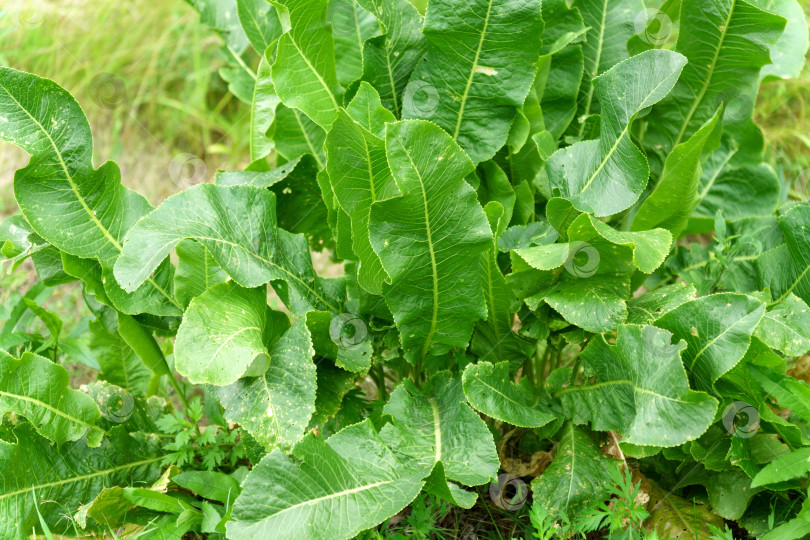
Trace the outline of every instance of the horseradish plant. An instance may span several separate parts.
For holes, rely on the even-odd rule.
[[[502,1],[430,0],[424,14],[406,0],[191,0],[205,21],[221,33],[231,62],[221,73],[251,109],[251,165],[172,195],[156,208],[122,184],[115,162],[94,168],[90,127],[78,104],[54,82],[9,68],[0,68],[0,136],[30,153],[30,163],[14,175],[14,193],[21,212],[2,224],[3,253],[15,263],[32,256],[40,281],[8,310],[0,351],[0,410],[7,415],[0,434],[0,537],[26,536],[32,529],[80,535],[130,524],[145,526],[144,536],[193,532],[228,538],[350,538],[404,510],[422,491],[468,509],[502,471],[516,471],[514,452],[551,452],[548,468],[521,469],[543,511],[573,523],[616,493],[608,464],[617,460],[638,482],[649,516],[643,524],[663,537],[705,537],[726,518],[759,535],[785,521],[773,538],[799,538],[810,530],[804,475],[810,470],[810,392],[793,361],[810,350],[810,204],[786,200],[786,185],[763,160],[763,137],[750,118],[761,80],[800,73],[808,32],[796,0],[667,0],[658,12],[638,0],[506,0]],[[94,320],[60,340],[61,321],[39,305],[52,286],[78,280]],[[60,362],[79,359],[98,369],[98,382],[72,390]],[[343,266],[343,277],[321,277],[314,270],[309,251],[325,249]],[[20,332],[26,312],[43,319],[51,337]]]

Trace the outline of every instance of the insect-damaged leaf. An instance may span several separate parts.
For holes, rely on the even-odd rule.
[[[241,425],[261,444],[268,449],[279,447],[288,448],[300,440],[315,409],[316,387],[316,369],[312,359],[314,354],[310,333],[306,325],[306,320],[302,318],[285,332],[268,351],[269,367],[257,376],[244,377],[230,385],[216,389],[215,394],[225,409],[226,418]]]

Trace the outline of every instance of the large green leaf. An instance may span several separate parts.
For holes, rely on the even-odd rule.
[[[750,96],[758,85],[760,69],[770,62],[770,49],[782,33],[785,23],[783,18],[763,11],[742,0],[681,0],[680,30],[676,50],[688,58],[688,63],[670,95],[653,109],[647,120],[647,130],[644,140],[645,146],[664,155],[693,135],[715,112],[722,103],[728,105],[737,98],[752,105]],[[743,111],[732,110],[731,116],[727,113],[727,119],[742,122],[750,116],[751,110]]]
[[[593,84],[602,109],[599,139],[579,142],[554,153],[549,160],[547,167],[551,188],[573,203],[577,209],[601,216],[614,214],[631,206],[638,198],[646,186],[649,175],[649,168],[646,158],[631,139],[630,129],[636,114],[664,98],[675,84],[686,62],[686,57],[670,51],[650,50],[624,61],[598,77]]]
[[[771,57],[772,63],[763,67],[760,73],[760,77],[799,78],[801,73],[810,41],[808,34],[808,28],[803,6],[798,0],[751,0],[751,4],[771,13],[779,15],[786,19],[785,29],[779,39],[771,49]]]
[[[448,0],[429,4],[423,30],[427,43],[427,55],[414,71],[403,104],[403,118],[422,118],[436,122],[454,137],[475,163],[491,158],[506,141],[512,122],[534,79],[536,61],[540,52],[543,23],[540,13],[540,0],[512,2]]]
[[[380,34],[380,28],[377,19],[370,13],[361,7],[353,0],[330,0],[328,8],[328,15],[331,23],[335,49],[336,70],[339,84],[346,87],[361,77],[363,68],[364,43],[369,39]]]
[[[611,480],[606,468],[613,465],[604,457],[588,432],[569,423],[562,429],[562,437],[557,447],[555,457],[540,477],[533,480],[531,484],[534,500],[540,500],[551,511],[564,512],[570,519],[577,515],[578,511],[586,507],[600,502],[608,497],[606,482]]]
[[[119,427],[111,431],[109,440],[104,440],[99,448],[88,448],[84,440],[67,443],[57,450],[49,441],[37,435],[29,424],[21,424],[14,429],[15,443],[0,441],[0,470],[3,479],[0,490],[0,535],[4,538],[28,538],[30,532],[40,525],[37,508],[51,532],[68,534],[74,529],[64,515],[72,515],[81,504],[92,500],[103,488],[115,485],[130,485],[134,483],[150,483],[159,476],[162,457],[156,438],[128,434]]]
[[[715,537],[709,525],[718,528],[723,527],[723,520],[713,513],[704,505],[692,500],[686,500],[670,492],[666,492],[653,483],[650,490],[649,512],[650,516],[644,523],[645,529],[649,532],[656,532],[660,538],[666,538],[678,540],[710,540]]]
[[[28,419],[39,433],[60,445],[67,441],[75,441],[85,436],[89,446],[98,446],[104,434],[103,430],[95,425],[101,415],[93,399],[83,393],[68,387],[68,372],[63,367],[35,354],[27,352],[17,359],[0,349],[0,414],[11,412]]]
[[[698,387],[705,390],[711,390],[715,381],[735,366],[744,356],[749,346],[751,337],[765,311],[764,303],[752,297],[742,294],[724,293],[699,298],[683,304],[664,315],[656,321],[656,325],[673,333],[675,338],[685,340],[688,346],[683,356],[684,363],[693,380]]]
[[[387,163],[384,137],[384,123],[394,121],[393,115],[381,106],[379,97],[371,86],[364,82],[360,86],[347,111],[341,110],[326,138],[327,169],[334,194],[339,205],[350,216],[352,231],[352,247],[360,262],[358,273],[358,284],[373,294],[381,294],[383,281],[389,280],[379,258],[372,248],[369,232],[369,219],[372,203],[400,195]]]
[[[784,301],[792,292],[806,303],[810,302],[810,203],[799,203],[790,207],[779,216],[779,226],[784,236],[785,243],[764,253],[757,259],[756,264],[760,277],[760,286],[769,288],[775,304]]]
[[[509,374],[509,362],[502,362],[494,365],[488,362],[467,365],[462,377],[464,392],[471,406],[486,415],[519,427],[542,427],[557,417],[545,404],[543,392],[533,386],[527,377],[523,377],[515,384]]]
[[[652,326],[620,325],[615,344],[610,344],[601,336],[592,340],[582,354],[586,372],[596,374],[596,384],[569,387],[558,393],[566,410],[575,415],[579,421],[591,420],[596,430],[621,430],[623,443],[663,447],[677,446],[701,436],[713,421],[718,405],[715,399],[704,393],[690,390],[687,376],[681,360],[681,352],[685,347],[684,343],[670,344],[671,333]],[[615,398],[621,401],[617,411],[610,406]]]
[[[326,197],[331,197],[331,193],[323,194],[320,184],[319,171],[321,165],[312,154],[304,154],[281,166],[267,171],[255,170],[218,173],[216,177],[216,184],[225,186],[246,185],[268,188],[276,195],[276,210],[278,226],[292,233],[305,233],[314,249],[322,249],[331,239],[332,233],[329,223],[329,210],[326,205]]]
[[[627,42],[636,31],[636,20],[645,7],[643,0],[577,0],[572,4],[580,12],[583,22],[588,29],[585,41],[582,46],[584,58],[584,71],[577,104],[577,116],[580,122],[577,133],[580,137],[587,136],[586,129],[588,116],[599,113],[599,103],[596,99],[594,79],[628,57]]]
[[[239,22],[246,36],[257,53],[262,56],[270,45],[282,34],[281,23],[273,6],[266,0],[236,0],[236,10]]]
[[[228,277],[207,249],[200,243],[189,239],[181,242],[175,247],[178,259],[177,268],[174,278],[174,285],[176,298],[183,306],[187,307],[189,302],[213,286],[225,282]]]
[[[503,275],[497,261],[498,249],[494,236],[489,250],[481,259],[484,283],[485,297],[487,308],[487,321],[477,321],[471,344],[471,351],[478,356],[480,360],[499,362],[505,360],[511,361],[515,369],[534,353],[533,344],[520,338],[513,330],[513,317],[519,306],[519,301]],[[490,201],[484,209],[490,222],[490,227],[497,235],[507,219],[504,215],[504,207],[498,201]],[[503,174],[493,162],[492,167]]]
[[[98,321],[91,321],[89,325],[90,339],[90,347],[101,369],[100,378],[125,389],[136,396],[145,393],[152,373],[137,356],[132,348],[116,333],[111,333]]]
[[[250,473],[242,485],[242,492],[235,504],[231,520],[227,525],[228,537],[236,540],[257,538],[296,539],[302,538],[339,540],[349,538],[397,513],[410,503],[420,491],[424,483],[420,476],[415,476],[396,458],[375,432],[369,419],[344,429],[325,441],[310,434],[294,450],[297,463],[277,450],[267,455]]]
[[[667,228],[676,240],[686,227],[689,218],[700,200],[698,192],[702,169],[700,163],[703,150],[718,125],[720,115],[718,110],[693,136],[673,149],[667,157],[659,180],[651,194],[646,198],[633,218],[631,229],[636,231],[659,227]]]
[[[276,93],[271,76],[271,67],[267,59],[263,54],[257,71],[251,107],[250,130],[250,146],[249,150],[251,162],[269,156],[275,146],[273,139],[268,137],[268,133],[275,119],[276,110],[281,101]],[[265,3],[267,0],[257,0]]]
[[[393,284],[384,287],[385,299],[396,320],[407,359],[412,362],[430,353],[441,354],[453,346],[465,347],[470,338],[474,321],[487,315],[482,291],[479,258],[491,242],[491,232],[485,215],[472,188],[463,179],[473,170],[472,163],[455,141],[435,124],[411,120],[386,125],[386,150],[389,164],[402,196],[372,204],[369,226],[372,244]]]
[[[541,8],[545,24],[542,53],[545,58],[538,62],[538,74],[535,79],[534,91],[539,102],[537,111],[542,116],[543,128],[552,134],[554,140],[558,139],[566,130],[577,112],[577,99],[584,72],[584,40],[581,35],[588,31],[578,8],[569,8],[567,0],[545,0]],[[531,89],[524,105],[524,113],[531,117],[532,93]],[[542,88],[537,84],[542,82]]]
[[[239,379],[253,362],[261,363],[267,352],[264,342],[265,327],[267,323],[266,291],[264,287],[246,289],[231,281],[213,287],[191,301],[177,333],[175,358],[177,371],[187,377],[194,384],[228,385]]]
[[[134,289],[154,270],[159,262],[183,239],[195,239],[207,248],[222,269],[236,282],[245,287],[254,287],[272,280],[284,280],[288,285],[288,295],[296,294],[295,302],[308,302],[313,306],[338,311],[339,302],[324,282],[315,276],[304,239],[276,227],[275,195],[266,189],[245,185],[238,185],[229,187],[201,184],[166,199],[161,206],[139,222],[130,232],[125,243],[124,252],[115,265],[115,276],[125,289]]]
[[[248,39],[240,23],[237,8],[237,0],[185,0],[199,12],[202,23],[218,31],[226,41],[226,45],[236,53],[241,54],[249,44]]]
[[[268,134],[274,141],[276,150],[286,161],[291,161],[306,153],[312,154],[318,163],[319,168],[323,168],[325,164],[322,148],[326,133],[322,128],[299,110],[286,107],[282,104],[277,107],[275,118]]]
[[[569,242],[543,245],[514,250],[513,269],[517,271],[509,277],[513,284],[524,286],[536,279],[538,283],[523,296],[530,307],[536,307],[540,301],[545,301],[571,322],[589,331],[602,332],[611,330],[628,316],[625,301],[630,295],[630,278],[635,268],[650,273],[661,264],[669,250],[672,235],[663,229],[639,232],[618,231],[587,214],[581,214],[568,226],[567,235]],[[521,272],[518,262],[541,271],[535,277]]]
[[[285,31],[278,41],[276,58],[272,68],[272,79],[278,95],[287,107],[296,108],[302,111],[314,122],[324,128],[328,128],[334,120],[338,110],[338,84],[335,61],[332,31],[326,20],[327,0],[275,0]]]
[[[412,4],[407,0],[358,0],[358,4],[377,17],[386,34],[366,40],[363,47],[363,67],[362,80],[372,85],[378,92],[385,107],[393,112],[398,119],[402,116],[402,93],[415,66],[424,55],[427,47],[422,31],[422,18]]]
[[[785,299],[766,310],[764,316],[753,334],[769,346],[789,356],[800,356],[807,353],[810,348],[810,309],[805,302],[790,292]]]
[[[496,477],[499,466],[499,461],[492,436],[483,420],[467,405],[460,378],[454,378],[449,372],[440,372],[419,388],[406,379],[393,391],[382,412],[394,421],[384,426],[380,434],[381,438],[404,463],[412,463],[412,468],[425,467],[425,476],[433,469],[435,464],[441,462],[446,478],[471,486],[483,484]]]
[[[15,196],[22,213],[37,234],[61,250],[77,257],[98,260],[105,269],[110,269],[120,253],[124,235],[135,222],[150,211],[151,207],[144,197],[121,185],[118,165],[109,161],[96,170],[92,165],[93,144],[89,124],[79,105],[66,91],[51,81],[8,68],[0,68],[0,138],[16,144],[32,156],[28,166],[15,172]],[[171,295],[170,286],[162,276],[154,276],[140,292],[150,298],[143,309],[157,315],[178,315],[181,309]],[[127,309],[128,298],[124,294],[120,300],[124,311],[133,312]]]
[[[302,318],[283,334],[267,353],[270,360],[269,368],[257,377],[245,377],[228,386],[216,389],[215,394],[225,409],[225,417],[241,426],[268,450],[280,446],[287,448],[301,439],[315,409],[316,387],[316,369],[312,360],[314,352],[310,333],[306,325],[306,321]]]
[[[698,196],[699,202],[690,221],[690,229],[699,230],[713,230],[714,218],[718,210],[722,211],[723,217],[729,220],[739,220],[747,217],[772,215],[779,203],[781,186],[774,170],[767,163],[733,168],[718,168],[710,174],[702,176]]]
[[[680,281],[669,285],[660,287],[635,297],[627,302],[628,314],[627,322],[633,324],[651,324],[665,313],[684,303],[696,298],[697,294],[694,286],[684,281]]]

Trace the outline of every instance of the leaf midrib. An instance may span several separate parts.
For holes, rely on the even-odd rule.
[[[603,48],[604,32],[606,21],[607,6],[608,0],[603,0],[602,18],[596,56],[585,107],[584,112],[584,116],[589,115],[593,97],[594,89],[594,84],[593,79],[599,75],[598,71],[601,60],[601,56]],[[581,121],[578,136],[582,137],[586,125],[585,121]]]
[[[489,0],[487,7],[487,12],[484,20],[484,24],[479,41],[474,60],[467,81],[466,86],[461,98],[457,121],[454,132],[453,138],[457,139],[459,133],[468,96],[476,70],[478,66],[480,55],[487,32],[493,0]]]
[[[78,418],[76,418],[40,400],[33,398],[4,391],[0,391],[0,397],[4,396],[13,399],[28,402],[45,409],[70,421],[81,425],[90,429],[106,432],[96,425],[90,424]]]
[[[400,144],[414,171],[418,180],[422,194],[424,211],[427,242],[431,261],[431,265],[433,285],[433,308],[430,327],[429,331],[421,352],[421,357],[424,358],[428,350],[436,330],[439,300],[438,295],[438,272],[432,236],[429,216],[427,196],[423,178],[418,168],[412,158],[407,145],[398,135],[397,139]]]
[[[335,111],[339,111],[339,106],[332,92],[318,71],[314,67],[307,56],[303,52],[299,46],[296,39],[290,33],[286,33],[290,41],[298,52],[299,56],[303,59],[307,66],[317,79],[328,95],[333,105]]]
[[[226,244],[238,249],[257,259],[271,267],[283,272],[299,283],[310,292],[313,296],[319,300],[330,309],[336,312],[339,310],[336,307],[326,300],[300,278],[286,269],[273,262],[262,257],[256,253],[248,251],[242,246],[236,243],[221,239],[210,237],[195,236],[194,239],[206,240],[214,242]]]
[[[437,402],[434,400],[429,402],[432,408],[433,418],[434,437],[435,453],[434,458],[435,462],[441,461],[442,455],[442,434],[440,417]]]
[[[691,120],[709,88],[716,66],[718,60],[729,28],[730,22],[736,8],[736,0],[733,0],[727,17],[725,23],[722,27],[720,39],[717,47],[707,75],[704,79],[703,85],[699,94],[694,101],[689,111],[686,116],[676,139],[673,145],[673,148],[679,145],[685,134]]]
[[[628,133],[629,128],[633,122],[638,111],[644,109],[643,105],[647,100],[652,95],[663,85],[670,80],[671,75],[661,80],[647,95],[641,105],[634,114],[629,117],[627,122],[605,157],[601,161],[599,166],[596,171],[592,174],[587,182],[580,191],[580,193],[584,193],[604,167],[610,159],[620,143]],[[633,144],[631,140],[631,145]]]
[[[140,466],[162,460],[163,456],[129,463],[124,465],[114,467],[100,471],[48,483],[31,486],[11,492],[0,495],[0,500],[19,495],[38,489],[45,489],[58,486],[81,481],[100,476],[112,474],[117,471]]]
[[[702,348],[696,353],[695,357],[690,364],[690,371],[693,369],[697,362],[697,361],[710,346],[714,345],[719,339],[727,334],[734,328],[741,323],[746,321],[746,319],[754,312],[751,312],[736,320],[719,334],[711,340]]]

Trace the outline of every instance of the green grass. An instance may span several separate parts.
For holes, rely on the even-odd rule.
[[[238,168],[245,165],[248,152],[249,110],[230,94],[216,71],[226,63],[219,50],[220,39],[200,23],[197,13],[180,0],[151,1],[125,0],[14,0],[0,17],[0,64],[40,75],[56,81],[75,96],[89,118],[94,134],[96,164],[113,159],[120,164],[124,183],[145,194],[155,204],[178,189],[169,174],[169,163],[179,154],[193,154],[205,162],[209,181],[218,168]],[[14,211],[10,188],[13,172],[28,160],[24,153],[8,144],[0,142],[0,218]],[[29,6],[21,21],[19,5]]]

